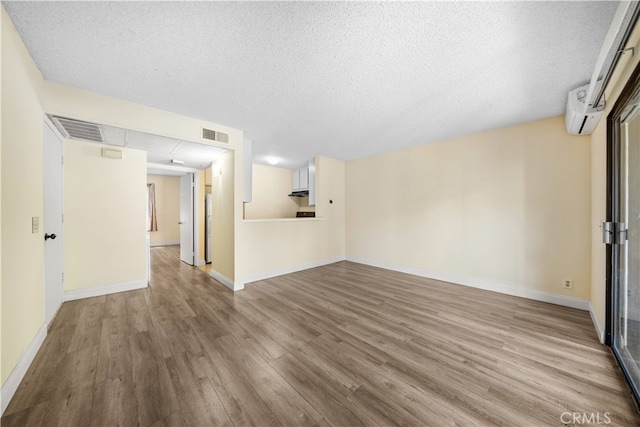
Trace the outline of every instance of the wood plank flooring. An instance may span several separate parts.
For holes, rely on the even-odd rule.
[[[347,262],[342,262],[248,285],[244,291],[234,294],[202,271],[179,263],[177,247],[152,248],[152,282],[147,289],[64,303],[42,347],[3,416],[1,426],[269,426],[450,425],[561,426],[574,413],[599,414],[600,420],[611,419],[611,425],[640,425],[640,418],[609,349],[599,344],[587,312],[449,284]]]

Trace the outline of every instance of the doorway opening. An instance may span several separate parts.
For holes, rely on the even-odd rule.
[[[157,165],[148,169],[147,184],[153,184],[155,192],[155,206],[157,222],[157,228],[153,231],[148,231],[150,247],[150,252],[154,247],[177,246],[181,263],[196,267],[204,266],[206,262],[206,226],[205,179],[206,171],[200,170],[183,171],[179,173],[175,171],[159,171]],[[153,262],[153,257],[149,257],[149,263]]]

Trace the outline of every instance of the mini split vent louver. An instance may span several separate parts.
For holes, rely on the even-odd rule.
[[[228,143],[229,141],[229,136],[228,134],[209,129],[203,128],[202,131],[202,138],[205,139],[218,142],[224,143]]]
[[[87,140],[97,142],[104,142],[104,136],[102,126],[98,124],[63,117],[51,115],[50,118],[62,134],[67,138],[74,139]]]

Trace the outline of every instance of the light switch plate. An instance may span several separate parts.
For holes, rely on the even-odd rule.
[[[39,217],[32,217],[32,234],[35,234],[39,232]]]

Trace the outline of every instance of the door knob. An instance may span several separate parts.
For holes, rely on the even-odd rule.
[[[47,234],[45,233],[44,237],[45,241],[49,239],[55,239],[57,237],[56,234]]]

